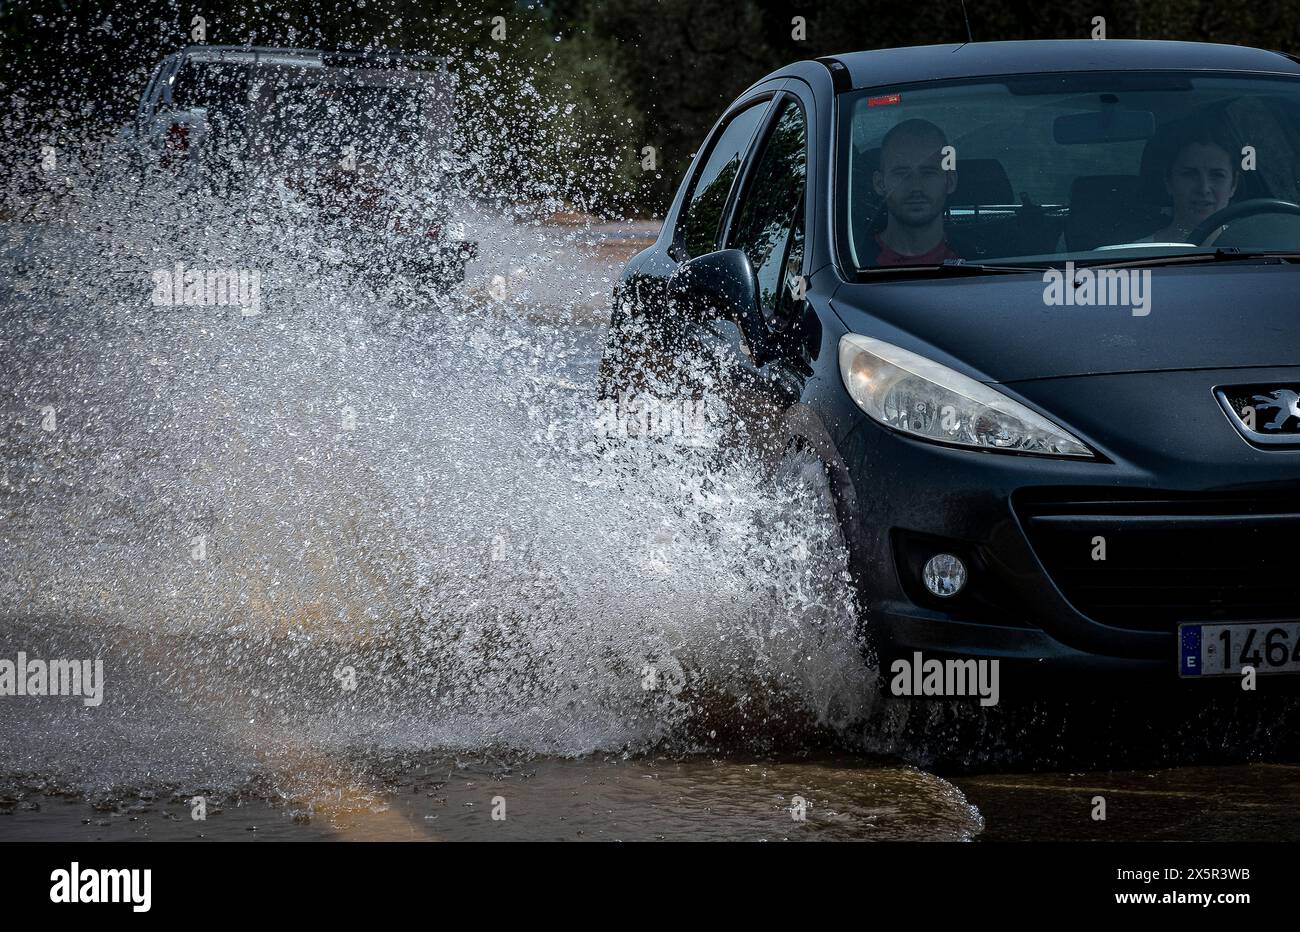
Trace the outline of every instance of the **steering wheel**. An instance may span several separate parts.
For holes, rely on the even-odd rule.
[[[1213,245],[1207,241],[1213,233],[1215,241],[1218,237],[1216,233],[1218,228],[1244,217],[1270,213],[1300,216],[1300,204],[1275,198],[1256,198],[1229,205],[1209,216],[1188,234],[1188,239],[1193,243],[1200,245]]]

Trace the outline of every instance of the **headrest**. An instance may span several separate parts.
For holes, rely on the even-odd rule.
[[[957,188],[947,200],[948,206],[991,205],[1017,204],[1009,178],[1000,161],[996,159],[960,159],[957,164]]]

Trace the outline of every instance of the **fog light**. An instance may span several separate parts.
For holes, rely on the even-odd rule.
[[[927,590],[937,597],[946,598],[957,594],[965,585],[967,578],[967,572],[963,562],[953,554],[941,553],[930,558],[926,563],[923,570],[923,580]]]

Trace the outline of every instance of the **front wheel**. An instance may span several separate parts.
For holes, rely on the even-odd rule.
[[[790,509],[808,535],[810,555],[822,572],[833,574],[844,586],[857,620],[857,631],[865,653],[874,660],[874,651],[868,646],[866,602],[862,578],[859,569],[860,548],[856,547],[849,502],[835,480],[831,466],[805,445],[792,441],[775,467],[775,480],[788,496]]]

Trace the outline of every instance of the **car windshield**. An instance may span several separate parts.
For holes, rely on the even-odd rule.
[[[281,144],[314,148],[324,144],[351,145],[366,152],[388,153],[419,144],[420,139],[430,128],[426,96],[418,85],[388,86],[341,80],[313,80],[314,75],[294,74],[273,82],[263,89],[269,98],[263,116],[269,130],[275,132]]]
[[[865,272],[899,266],[1006,265],[1033,266],[1112,263],[1204,254],[1300,251],[1300,106],[1300,82],[1279,77],[1173,72],[1089,72],[1034,75],[860,90],[840,96],[838,232],[844,265]]]
[[[437,75],[416,70],[340,69],[286,65],[190,61],[176,77],[172,94],[175,105],[181,109],[202,108],[212,129],[228,143],[236,145],[256,140],[260,149],[287,162],[315,155],[335,159],[346,150],[362,161],[386,160],[419,149],[435,138],[444,122],[435,91]]]

